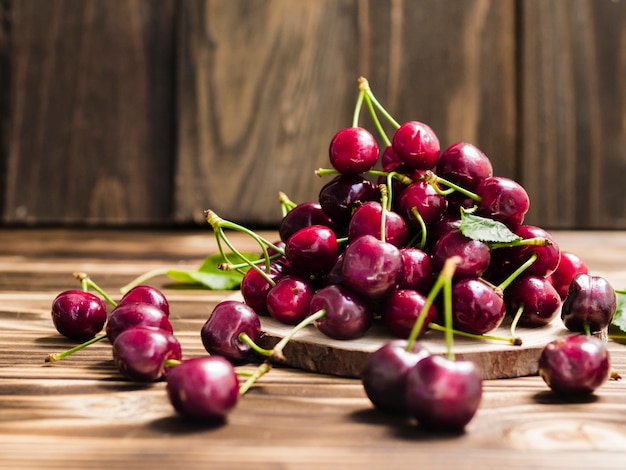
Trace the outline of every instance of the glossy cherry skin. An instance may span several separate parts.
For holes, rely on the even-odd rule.
[[[509,229],[514,230],[521,225],[530,206],[530,200],[525,190],[520,184],[513,180],[505,177],[495,176],[491,176],[480,181],[475,191],[482,199],[478,204],[478,214],[504,223]]]
[[[445,234],[437,241],[432,249],[431,255],[433,270],[438,273],[443,267],[446,260],[453,256],[459,256],[462,260],[457,266],[453,277],[455,280],[480,277],[485,272],[489,266],[491,258],[491,250],[487,244],[479,240],[475,240],[465,236],[459,229],[452,229]]]
[[[560,248],[552,235],[547,231],[540,227],[529,225],[522,225],[515,230],[515,234],[524,239],[540,238],[549,240],[549,245],[543,246],[535,246],[531,245],[512,247],[510,257],[515,268],[521,265],[528,260],[533,253],[537,253],[537,260],[523,272],[529,274],[546,277],[551,275],[558,267],[560,260]]]
[[[381,237],[381,225],[383,212],[381,203],[377,202],[366,202],[360,206],[354,211],[348,227],[348,238],[350,241],[362,235],[368,234],[380,239]],[[407,244],[409,237],[409,229],[404,219],[397,213],[391,210],[385,210],[385,241],[390,243],[400,248]]]
[[[178,413],[189,420],[208,424],[223,422],[227,416],[237,405],[239,398],[239,380],[233,365],[225,359],[219,356],[206,356],[188,359],[173,368],[166,377],[167,382],[166,387],[167,395],[171,404]]]
[[[382,241],[370,235],[363,235],[348,244],[343,254],[342,271],[342,278],[345,285],[358,294],[370,299],[378,299],[390,293],[397,285],[403,270],[403,262],[401,252],[396,246]]]
[[[380,201],[380,192],[376,185],[369,180],[360,175],[347,175],[343,174],[335,177],[321,188],[318,198],[318,201],[323,210],[335,223],[339,232],[341,227],[346,228],[354,209],[362,203],[369,201]]]
[[[579,256],[573,253],[565,251],[561,251],[559,264],[555,271],[550,276],[550,280],[559,294],[561,299],[565,299],[570,285],[573,279],[576,275],[581,273],[588,274],[589,272],[587,265]]]
[[[309,307],[314,291],[313,286],[307,280],[294,276],[287,275],[283,277],[269,290],[267,298],[268,311],[273,318],[282,323],[290,325],[296,325],[306,318],[309,314]]]
[[[369,329],[373,321],[373,314],[366,301],[346,287],[339,285],[330,285],[320,289],[314,294],[310,304],[310,314],[316,313],[321,310],[325,310],[326,314],[314,323],[317,329],[325,335],[331,338],[341,340],[349,340],[362,337]]]
[[[403,262],[403,272],[398,284],[398,289],[411,289],[426,295],[433,285],[433,272],[431,258],[425,251],[418,248],[410,247],[400,248]]]
[[[563,302],[561,313],[561,317],[566,328],[574,332],[586,332],[586,324],[592,333],[603,330],[608,327],[617,309],[617,298],[615,290],[605,278],[581,273],[576,275],[570,285],[567,296]]]
[[[463,279],[454,284],[452,290],[452,313],[454,326],[459,330],[475,334],[484,334],[490,332],[501,324],[506,314],[506,306],[502,297],[495,289],[479,279]]]
[[[402,124],[394,133],[392,140],[392,146],[399,160],[413,168],[423,170],[428,170],[434,168],[438,161],[440,154],[440,144],[437,136],[433,130],[427,125],[421,122],[415,121],[409,121]]]
[[[374,406],[379,410],[390,413],[407,413],[406,398],[406,377],[408,370],[420,360],[426,357],[430,354],[426,348],[418,342],[413,342],[411,349],[407,350],[407,340],[398,339],[387,342],[368,357],[361,374],[361,380],[367,396]]]
[[[450,432],[461,432],[476,414],[482,398],[482,378],[475,365],[469,361],[453,361],[438,355],[430,355],[418,361],[406,374],[406,403],[409,414],[417,420],[419,426],[426,429]]]
[[[270,272],[265,274],[267,278],[263,276],[260,272],[252,268],[245,273],[242,279],[240,287],[240,291],[246,304],[250,306],[258,315],[265,316],[269,315],[267,308],[267,295],[273,284],[268,281],[268,279],[275,283],[283,276],[282,272],[274,267],[270,267]]]
[[[393,292],[385,298],[383,308],[381,314],[381,319],[389,331],[396,337],[405,339],[408,338],[419,315],[426,302],[426,296],[416,291],[407,289],[400,289]],[[438,313],[434,305],[431,305],[427,312],[418,337],[422,336],[428,329],[428,325],[432,322],[437,321]]]
[[[547,278],[530,275],[523,275],[510,284],[504,291],[504,298],[508,313],[512,316],[516,314],[520,307],[523,306],[523,310],[519,318],[518,325],[525,327],[539,327],[547,324],[559,315],[561,306],[561,299],[554,287]]]
[[[169,318],[170,312],[170,308],[168,300],[161,291],[153,287],[145,285],[140,285],[135,287],[134,287],[123,296],[118,303],[118,305],[126,303],[145,303],[150,304],[164,311],[164,312]]]
[[[168,370],[165,360],[181,360],[182,356],[181,345],[171,332],[163,330],[138,326],[134,326],[122,331],[116,338],[112,346],[114,364],[120,373],[131,380],[140,381],[155,381],[164,377]]]
[[[575,335],[555,339],[547,344],[542,351],[539,359],[538,368],[539,374],[550,388],[557,393],[567,395],[589,395],[608,380],[610,372],[610,362],[609,353],[605,344],[601,339],[592,336],[580,335]]]
[[[287,240],[285,248],[285,255],[291,266],[295,270],[300,273],[307,274],[316,274],[326,272],[330,270],[336,262],[339,250],[336,234],[329,227],[318,225],[313,225],[299,230],[296,232]]]
[[[104,326],[107,319],[107,313],[104,301],[99,297],[91,293],[80,290],[68,290],[58,294],[52,302],[51,313],[52,320],[55,327],[59,333],[68,338],[81,341],[90,339],[100,332]]]
[[[415,181],[406,188],[397,199],[397,210],[406,220],[410,226],[420,229],[421,225],[413,211],[417,210],[425,225],[429,226],[439,221],[445,212],[447,207],[447,201],[445,197],[437,192],[430,183],[423,181]]]
[[[437,164],[435,171],[437,175],[470,191],[474,191],[480,182],[484,179],[493,176],[493,168],[491,163],[487,156],[478,148],[472,144],[464,142],[458,142],[450,146],[442,152]]]
[[[331,165],[339,172],[345,174],[356,174],[363,173],[371,169],[375,165],[378,160],[379,152],[378,144],[372,134],[364,128],[358,127],[351,127],[339,130],[332,138],[329,149],[329,157]]]
[[[305,227],[313,225],[323,225],[335,230],[335,223],[326,214],[322,209],[319,203],[310,201],[298,204],[288,212],[281,220],[278,231],[280,239],[285,242],[297,231]]]
[[[147,327],[172,332],[173,329],[168,317],[163,310],[150,304],[140,303],[132,303],[128,302],[117,306],[112,310],[105,328],[108,340],[112,345],[121,332],[131,327],[138,326]]]
[[[251,356],[252,350],[250,346],[239,338],[242,333],[247,334],[253,342],[257,343],[261,335],[261,326],[258,314],[247,304],[234,300],[224,300],[217,304],[202,327],[200,333],[203,346],[209,354],[222,356],[235,363],[244,362]]]

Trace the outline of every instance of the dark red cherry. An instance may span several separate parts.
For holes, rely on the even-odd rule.
[[[405,339],[408,338],[426,302],[426,296],[413,290],[403,289],[393,291],[387,298],[385,298],[381,314],[381,319],[389,331],[396,337]],[[420,332],[419,330],[418,337],[424,334],[428,329],[429,324],[436,321],[438,316],[437,309],[432,304],[427,311]]]
[[[527,275],[520,276],[504,290],[504,298],[508,313],[514,316],[523,305],[523,310],[519,318],[518,325],[526,327],[537,327],[546,325],[559,314],[561,306],[561,300],[558,293],[548,279],[539,276]]]
[[[360,175],[343,175],[337,176],[323,186],[320,191],[318,198],[323,211],[337,224],[337,228],[346,227],[352,215],[353,210],[361,204],[368,201],[380,201],[380,192],[376,185],[369,180]]]
[[[155,381],[164,377],[168,371],[167,360],[174,360],[178,361],[182,359],[181,347],[178,341],[170,331],[138,326],[133,326],[121,332],[116,338],[112,346],[114,364],[120,373],[131,380],[140,381]]]
[[[461,432],[475,415],[482,399],[482,377],[473,362],[467,361],[454,361],[438,355],[430,355],[418,361],[406,374],[406,403],[409,414],[417,420],[419,426],[426,429],[450,432]]]
[[[68,338],[78,340],[87,340],[92,338],[101,331],[105,324],[107,317],[106,307],[104,301],[99,297],[91,293],[80,290],[69,290],[59,293],[52,302],[51,313],[52,320],[55,327],[59,333]]]
[[[484,334],[490,332],[501,324],[506,314],[506,307],[502,296],[491,286],[479,279],[462,279],[454,284],[452,290],[452,313],[454,326],[459,330],[474,334]]]
[[[536,226],[528,225],[521,225],[513,232],[523,239],[539,238],[548,240],[549,244],[545,246],[539,246],[529,245],[510,248],[509,258],[515,270],[530,258],[534,252],[537,256],[536,261],[523,272],[528,275],[535,275],[545,277],[549,276],[557,269],[560,259],[560,250],[558,244],[550,233],[544,229]]]
[[[320,289],[313,295],[310,305],[310,314],[316,313],[321,310],[325,310],[326,314],[320,319],[315,322],[317,329],[325,335],[331,338],[341,340],[348,340],[362,337],[370,329],[373,319],[373,314],[367,302],[348,288],[340,285],[330,285]]]
[[[251,347],[239,338],[243,332],[255,343],[261,338],[261,324],[257,313],[247,304],[234,300],[224,300],[217,304],[202,327],[200,333],[203,346],[209,354],[222,356],[233,362],[242,362],[248,359],[252,353]]]
[[[443,151],[437,163],[435,172],[440,177],[470,191],[474,191],[480,182],[484,179],[493,176],[493,170],[491,162],[488,158],[482,151],[472,144],[464,142],[460,142],[451,145]]]
[[[563,302],[561,313],[561,317],[566,328],[575,332],[586,332],[587,325],[592,333],[607,328],[611,321],[617,308],[617,299],[615,290],[605,278],[581,273],[576,275],[570,285],[567,296]]]
[[[435,244],[431,253],[433,272],[440,272],[447,259],[453,256],[459,256],[461,260],[454,273],[454,279],[474,278],[479,277],[486,271],[489,266],[491,258],[491,250],[487,244],[479,240],[475,240],[465,236],[459,229],[452,229],[443,235]]]
[[[525,190],[520,184],[513,180],[505,177],[496,176],[492,176],[481,180],[475,190],[476,194],[482,198],[478,205],[478,214],[504,223],[510,230],[514,230],[521,225],[530,206],[530,201],[528,195]]]
[[[609,353],[605,344],[602,340],[596,337],[583,335],[575,335],[555,339],[547,344],[542,351],[539,359],[538,368],[539,374],[550,388],[557,393],[567,395],[589,395],[608,380],[610,372],[610,362]]]
[[[291,266],[295,270],[300,273],[307,274],[314,274],[326,272],[330,270],[336,262],[339,248],[336,235],[333,230],[328,227],[319,225],[313,225],[301,229],[296,232],[287,240],[285,248],[285,255]]]
[[[282,278],[269,290],[267,298],[268,311],[273,318],[282,323],[290,325],[296,325],[306,318],[309,314],[309,308],[312,297],[314,293],[314,289],[310,282],[304,279],[294,276],[289,275]]]
[[[169,318],[170,312],[170,308],[168,300],[161,291],[153,287],[145,285],[140,285],[135,287],[134,287],[125,294],[119,301],[118,305],[126,303],[145,303],[153,305],[156,307],[161,309]]]
[[[288,211],[281,221],[278,230],[280,238],[284,243],[297,231],[305,227],[313,225],[323,225],[335,230],[335,223],[326,214],[322,209],[320,204],[316,202],[305,202],[297,205]]]
[[[113,344],[118,335],[123,331],[134,326],[139,326],[157,329],[172,332],[173,329],[168,317],[163,310],[150,304],[142,303],[132,303],[128,302],[119,305],[112,310],[105,328],[108,340]]]
[[[331,141],[329,151],[329,157],[331,165],[339,172],[345,174],[356,174],[363,173],[371,169],[377,163],[379,152],[378,144],[371,133],[365,129],[360,127],[352,127],[342,129],[335,134]]]
[[[392,146],[399,160],[413,168],[423,170],[428,170],[434,168],[440,156],[440,144],[437,136],[433,130],[427,125],[421,122],[415,121],[409,121],[402,124],[394,133],[392,140]]]
[[[410,247],[400,248],[403,262],[403,273],[398,283],[398,288],[403,289],[412,289],[423,294],[427,294],[431,288],[433,283],[433,272],[431,259],[427,252],[418,248]]]
[[[426,357],[430,354],[426,348],[417,341],[412,343],[412,347],[408,350],[406,340],[398,339],[387,342],[368,357],[361,374],[361,380],[367,396],[374,406],[379,410],[390,413],[406,413],[406,377],[408,370],[420,360]]]
[[[237,405],[239,397],[239,382],[237,374],[232,364],[221,356],[205,356],[187,359],[175,367],[168,373],[166,387],[167,395],[171,404],[178,413],[189,420],[204,423],[212,423],[224,421],[227,416]]]
[[[437,192],[431,184],[425,181],[421,180],[412,183],[404,189],[397,200],[398,211],[406,220],[410,226],[420,229],[421,225],[417,217],[414,213],[415,209],[427,227],[436,223],[441,219],[447,208],[447,201],[445,197]]]
[[[349,224],[348,231],[348,238],[350,241],[362,235],[369,234],[381,240],[381,229],[383,212],[381,203],[377,202],[366,202],[357,208],[354,212]],[[385,210],[385,240],[399,248],[405,246],[409,238],[409,230],[405,221],[398,213],[390,210]]]
[[[278,281],[284,274],[279,270],[272,266],[269,273],[265,273],[265,276],[255,269],[249,269],[244,275],[241,282],[240,289],[241,294],[246,304],[250,306],[258,315],[266,316],[270,314],[267,310],[267,294],[269,290],[273,285],[268,279],[274,283]]]
[[[584,261],[577,255],[573,253],[561,250],[559,263],[555,271],[551,274],[549,279],[559,294],[561,299],[565,299],[570,285],[573,279],[576,275],[581,273],[588,274],[589,272],[588,268]]]

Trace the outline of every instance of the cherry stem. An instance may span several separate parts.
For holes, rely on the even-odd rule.
[[[81,287],[83,291],[87,291],[90,288],[98,293],[109,303],[114,307],[118,306],[116,301],[115,301],[94,282],[86,273],[82,272],[76,272],[72,274],[75,278],[81,282]]]
[[[244,395],[257,380],[271,370],[271,365],[267,360],[261,364],[239,388],[239,395]]]
[[[359,77],[358,81],[359,89],[364,91],[366,95],[371,101],[374,106],[396,129],[400,127],[400,125],[387,111],[379,102],[374,95],[369,87],[369,83],[365,77]]]
[[[461,261],[460,259],[449,259],[445,261],[443,272],[445,271],[443,290],[445,330],[446,351],[447,349],[446,357],[450,360],[454,360],[455,356],[453,349],[454,333],[452,324],[453,320],[452,315],[452,280],[455,269]],[[446,267],[447,264],[451,265],[447,270]]]
[[[383,128],[379,120],[374,107],[372,101],[371,97],[366,92],[365,97],[366,103],[370,112],[371,117],[378,132],[381,138],[386,146],[391,146],[391,142],[389,138]]]
[[[420,237],[419,248],[423,250],[426,243],[427,235],[427,228],[425,223],[421,215],[416,207],[412,207],[411,212],[418,222],[421,228],[420,233]]]
[[[358,127],[358,125],[360,114],[362,107],[363,101],[365,97],[365,91],[363,90],[359,90],[352,119],[352,127]]]
[[[439,193],[443,195],[449,194],[449,192],[445,190],[441,190],[436,184],[441,184],[461,193],[466,196],[477,202],[482,201],[482,197],[477,194],[466,189],[460,186],[437,175],[431,170],[427,170],[421,178],[433,186],[435,190]]]
[[[554,244],[550,239],[543,237],[532,237],[534,238],[523,239],[519,238],[510,242],[494,242],[488,244],[491,249],[506,248],[521,246],[550,246]]]
[[[511,336],[515,336],[515,331],[520,318],[523,313],[525,307],[526,306],[522,303],[518,308],[511,324],[510,328],[510,332]]]
[[[522,339],[512,335],[507,337],[507,336],[492,335],[482,334],[475,334],[459,330],[453,329],[451,330],[454,335],[483,340],[489,340],[501,342],[506,342],[512,345],[522,345]],[[432,322],[428,324],[429,328],[436,331],[447,332],[447,328],[443,326]]]
[[[520,266],[507,277],[504,281],[499,284],[496,288],[500,293],[504,291],[510,284],[535,262],[538,257],[538,253],[532,253],[528,260]]]
[[[286,214],[297,206],[297,204],[290,199],[285,193],[281,191],[278,196],[279,201],[281,205],[281,210],[282,216],[283,218]]]
[[[181,360],[173,359],[166,359],[163,363],[164,367],[173,367],[178,365],[182,363],[182,361]]]
[[[167,275],[170,269],[168,268],[157,268],[146,272],[137,277],[133,280],[120,288],[120,292],[123,296],[125,294],[133,288],[139,285],[143,284],[150,279],[163,275]]]
[[[381,216],[380,239],[382,242],[386,242],[386,222],[388,207],[388,202],[389,198],[388,189],[387,185],[383,184],[379,184],[379,189],[381,193]]]
[[[587,320],[583,325],[584,332],[586,336],[591,336],[591,329],[590,324]]]
[[[287,343],[292,339],[295,334],[307,326],[314,323],[316,321],[325,316],[327,312],[326,309],[321,309],[316,312],[310,315],[299,323],[285,336],[272,348],[272,353],[270,357],[275,360],[282,362],[284,362],[285,358],[283,354],[283,350]]]
[[[247,333],[243,332],[238,335],[238,340],[248,345],[254,351],[260,355],[268,357],[272,355],[272,350],[263,348],[256,344],[252,338],[247,334]]]
[[[458,256],[454,256],[446,260],[440,273],[432,287],[418,315],[410,333],[407,339],[406,351],[411,351],[413,345],[418,338],[427,317],[428,311],[433,304],[436,297],[446,282],[446,277],[453,275],[457,265],[461,262],[461,258]]]
[[[55,362],[63,359],[70,355],[83,349],[90,345],[95,343],[106,338],[107,336],[106,334],[102,334],[84,342],[72,348],[60,353],[52,353],[46,357],[45,362]]]

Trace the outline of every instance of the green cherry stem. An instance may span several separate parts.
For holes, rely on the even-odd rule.
[[[144,283],[149,280],[156,277],[167,275],[170,270],[169,268],[157,268],[146,272],[138,276],[130,282],[120,288],[120,292],[123,296],[125,294],[133,288]]]
[[[412,207],[411,212],[418,222],[420,226],[420,239],[418,247],[423,250],[426,244],[427,234],[427,228],[425,223],[421,215],[416,207]]]
[[[106,338],[107,336],[106,334],[102,334],[97,336],[63,352],[59,353],[51,353],[46,357],[45,362],[56,362],[65,358],[85,348],[90,345],[100,341]]]
[[[114,307],[117,307],[117,302],[114,300],[89,277],[86,273],[82,272],[76,272],[72,274],[75,278],[81,282],[81,287],[83,291],[87,291],[90,288],[98,293],[110,304]]]
[[[355,105],[355,106],[352,119],[352,127],[358,127],[358,124],[363,102],[366,94],[364,90],[363,89],[359,89],[359,91]]]
[[[495,286],[497,291],[502,292],[529,267],[535,262],[538,257],[537,253],[532,253],[528,260],[520,266],[503,281],[499,285]]]
[[[368,80],[364,77],[359,77],[358,81],[359,89],[365,91],[366,95],[373,105],[391,124],[395,128],[397,129],[401,126],[380,103],[376,98],[371,90]]]
[[[380,239],[384,243],[386,240],[386,220],[387,216],[389,195],[388,192],[388,188],[386,184],[380,184],[379,189],[381,193],[381,216]]]
[[[279,202],[281,206],[281,212],[283,218],[286,214],[297,206],[297,204],[290,199],[284,192],[280,191],[278,195]]]
[[[511,324],[510,329],[510,334],[513,338],[515,335],[515,333],[517,325],[520,319],[525,307],[526,306],[522,303],[518,308]]]
[[[271,365],[267,360],[258,367],[240,387],[239,392],[240,396],[245,394],[258,379],[267,373],[271,370]]]
[[[381,138],[386,146],[391,146],[391,142],[379,120],[372,102],[371,98],[369,94],[365,94],[365,99],[370,115],[379,134]]]
[[[431,170],[427,170],[424,174],[421,179],[422,179],[432,185],[435,190],[440,194],[445,195],[449,194],[449,192],[445,190],[438,188],[437,184],[441,184],[449,188],[459,192],[477,202],[481,202],[482,197],[477,194],[470,191],[464,188],[437,175]]]
[[[296,333],[303,329],[307,326],[324,317],[327,313],[325,309],[321,309],[316,312],[310,315],[292,328],[292,330],[277,343],[272,349],[271,358],[278,361],[283,362],[285,359],[283,352],[283,349]]]
[[[252,338],[251,339],[247,333],[243,332],[239,334],[238,339],[242,342],[249,346],[253,351],[262,356],[269,357],[272,355],[272,350],[263,348],[256,344]]]
[[[515,335],[508,336],[504,336],[484,334],[475,334],[454,329],[452,329],[453,335],[466,337],[474,339],[483,340],[488,340],[508,343],[512,345],[522,345],[522,339],[514,336]],[[428,324],[429,329],[446,333],[447,328],[443,326],[432,322]]]

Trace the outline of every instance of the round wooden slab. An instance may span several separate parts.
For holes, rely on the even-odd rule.
[[[537,374],[539,357],[544,346],[556,338],[573,334],[563,326],[561,319],[557,316],[550,324],[539,328],[516,328],[515,336],[522,339],[522,345],[516,346],[502,341],[477,339],[454,335],[454,348],[455,358],[473,361],[480,369],[484,379],[512,378]],[[375,324],[365,336],[355,340],[341,341],[328,338],[311,325],[300,331],[289,341],[284,349],[285,364],[295,368],[325,374],[347,377],[358,378],[369,355],[394,337],[385,331],[384,325]],[[263,335],[259,345],[269,349],[292,330],[292,326],[282,324],[270,317],[264,316],[261,319]],[[446,354],[444,333],[430,330],[419,340],[432,354]],[[488,334],[494,336],[510,337],[510,324],[506,323]],[[606,340],[606,332],[601,335]]]

